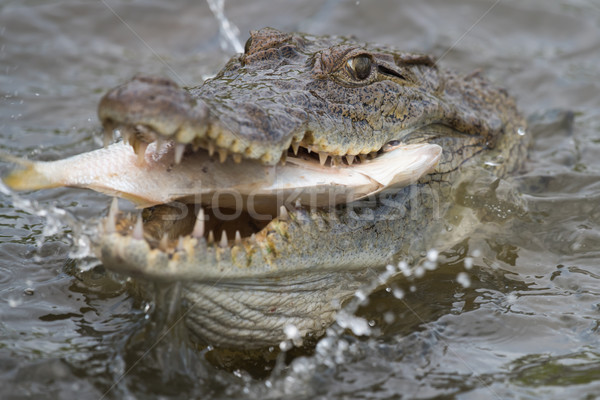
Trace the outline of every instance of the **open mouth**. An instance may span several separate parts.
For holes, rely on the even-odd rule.
[[[299,218],[301,214],[355,201],[377,194],[384,190],[409,185],[431,171],[436,166],[441,154],[441,146],[424,143],[407,145],[396,141],[389,142],[377,151],[358,155],[332,156],[326,153],[313,151],[299,142],[292,142],[276,166],[264,166],[257,160],[244,159],[242,155],[210,144],[204,140],[186,144],[165,140],[147,127],[139,125],[120,129],[120,133],[136,154],[130,156],[137,159],[138,168],[165,169],[175,177],[183,177],[191,167],[205,171],[206,175],[190,175],[190,181],[196,179],[205,183],[202,190],[190,191],[191,196],[174,197],[169,201],[156,201],[154,206],[145,208],[140,216],[136,218],[120,215],[115,202],[110,210],[105,226],[108,231],[146,240],[151,247],[172,254],[191,241],[204,241],[207,246],[230,248],[266,239],[270,231],[281,224]],[[188,187],[192,184],[185,181],[179,186]]]
[[[376,151],[362,151],[355,154],[346,154],[340,155],[318,150],[314,145],[304,143],[303,138],[310,135],[309,131],[301,139],[293,138],[286,150],[282,151],[279,162],[285,163],[288,157],[301,157],[305,159],[312,159],[322,166],[329,166],[352,165],[357,162],[362,162],[376,157],[388,147],[397,145],[399,141],[392,141]],[[159,133],[150,126],[142,124],[129,125],[121,126],[110,120],[104,120],[105,132],[104,141],[105,145],[113,141],[115,131],[131,146],[141,159],[149,144],[156,142],[159,146],[167,140],[165,136]],[[248,158],[246,154],[233,149],[219,146],[210,137],[210,131],[205,137],[193,139],[187,143],[174,140],[175,162],[179,163],[182,159],[184,154],[189,154],[202,149],[206,150],[210,156],[214,157],[223,163],[230,157],[237,163],[241,163],[244,158]],[[249,147],[244,146],[247,153]],[[211,135],[218,137],[219,133]]]

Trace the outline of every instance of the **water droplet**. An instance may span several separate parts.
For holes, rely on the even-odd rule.
[[[432,262],[436,262],[438,258],[439,254],[439,252],[435,249],[429,249],[426,256],[428,260]]]
[[[284,352],[291,350],[293,346],[292,345],[291,341],[285,340],[286,341],[282,341],[279,345],[280,350]]]
[[[424,276],[425,274],[425,268],[422,266],[417,266],[414,271],[414,275],[418,278],[420,278]]]
[[[457,282],[463,286],[464,288],[468,288],[470,286],[471,282],[470,278],[468,274],[464,272],[460,272],[457,276]]]
[[[393,294],[395,298],[399,299],[403,299],[405,294],[403,290],[399,288],[395,288],[393,291]]]
[[[22,300],[13,298],[9,298],[8,301],[9,307],[14,308],[15,308],[21,305],[22,304]]]
[[[472,269],[473,265],[473,259],[470,257],[466,257],[464,260],[464,265],[465,269],[469,270]]]
[[[344,312],[340,312],[336,317],[336,321],[340,327],[345,328],[349,328],[354,334],[358,336],[369,335],[371,332],[368,322],[363,318],[354,316]]]
[[[24,294],[25,294],[30,296],[34,294],[34,289],[32,288],[28,288],[24,289]]]
[[[298,329],[295,325],[286,325],[284,328],[284,333],[288,339],[294,340],[300,338],[300,333]]]
[[[357,290],[355,293],[355,297],[362,303],[363,301],[364,303],[367,298],[366,294],[361,290]]]
[[[327,355],[332,348],[334,343],[334,338],[332,337],[325,337],[318,342],[316,348],[316,352],[321,355],[323,356],[327,356]]]
[[[508,293],[506,296],[506,302],[510,305],[514,304],[517,302],[518,298],[518,296],[514,293]]]
[[[405,261],[400,261],[398,265],[399,270],[407,277],[411,275],[411,271],[408,265]]]
[[[423,267],[427,270],[434,270],[437,268],[437,264],[436,262],[432,262],[428,260],[427,260],[423,263]]]
[[[525,129],[523,127],[519,127],[521,128],[518,128],[517,132],[520,136],[524,136],[526,133]]]
[[[293,345],[298,346],[298,347],[302,345],[302,335],[298,328],[294,325],[290,324],[291,325],[286,325],[283,330],[284,330],[284,333],[289,341],[290,341],[290,346],[293,342]]]
[[[387,312],[385,312],[383,316],[386,323],[389,324],[393,323],[395,320],[395,315],[393,312],[389,311]]]

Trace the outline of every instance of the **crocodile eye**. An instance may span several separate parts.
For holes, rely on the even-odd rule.
[[[352,71],[353,70],[355,75],[358,80],[363,80],[369,77],[371,72],[372,62],[370,57],[366,55],[360,55],[349,60],[348,61],[348,65]]]
[[[244,48],[244,53],[247,54],[248,54],[249,51],[252,44],[252,37],[250,37],[246,42]]]

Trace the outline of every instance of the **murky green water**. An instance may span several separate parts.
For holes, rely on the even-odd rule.
[[[548,1],[315,1],[289,2],[228,2],[226,13],[240,29],[242,42],[249,30],[269,25],[283,30],[343,34],[443,57],[441,65],[465,71],[479,68],[517,97],[520,108],[528,115],[538,115],[532,151],[523,174],[505,182],[521,193],[516,199],[489,191],[458,199],[482,211],[483,223],[472,236],[441,253],[439,267],[420,278],[389,281],[389,289],[375,293],[356,313],[370,322],[373,332],[370,338],[336,335],[322,339],[315,348],[270,372],[272,354],[239,355],[182,349],[173,333],[150,350],[155,339],[148,331],[146,307],[130,295],[124,282],[108,277],[93,260],[74,257],[77,234],[65,221],[76,217],[81,227],[109,205],[107,197],[80,190],[54,190],[21,196],[39,203],[42,210],[55,206],[68,214],[55,216],[60,229],[51,232],[45,218],[25,212],[28,204],[2,194],[0,205],[0,398],[9,398],[340,398],[595,398],[600,396],[600,29],[600,3],[594,0]],[[196,83],[217,70],[230,55],[219,47],[218,23],[202,1],[79,1],[3,0],[0,7],[0,150],[37,159],[54,159],[100,147],[95,107],[102,93],[138,72],[165,74],[184,84]],[[459,273],[467,272],[469,287],[460,284]],[[558,109],[574,111],[573,123],[562,113]]]

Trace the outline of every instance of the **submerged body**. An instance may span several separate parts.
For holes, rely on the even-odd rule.
[[[335,171],[341,165],[366,165],[365,158],[379,159],[387,146],[428,144],[441,147],[442,153],[433,171],[407,186],[396,187],[365,200],[329,207],[309,202],[288,207],[284,212],[271,212],[272,221],[258,221],[242,209],[232,217],[222,206],[199,201],[183,210],[165,204],[148,209],[135,221],[112,209],[95,244],[105,267],[149,282],[180,282],[185,308],[185,322],[194,340],[215,346],[245,348],[271,346],[286,338],[284,327],[294,325],[302,335],[321,335],[345,300],[395,255],[414,261],[430,246],[442,248],[467,233],[468,218],[463,218],[451,241],[445,236],[448,212],[456,212],[452,190],[462,179],[481,173],[500,179],[515,170],[525,158],[525,122],[516,109],[513,99],[503,90],[494,87],[477,74],[463,76],[441,70],[430,57],[393,51],[342,38],[289,34],[267,28],[251,34],[244,53],[234,57],[216,77],[195,88],[181,88],[167,79],[139,77],[109,92],[100,103],[99,115],[109,135],[118,128],[137,153],[145,153],[150,142],[172,140],[181,163],[201,151],[224,162],[257,162],[265,166],[280,166],[286,157],[298,154],[315,165]]]

